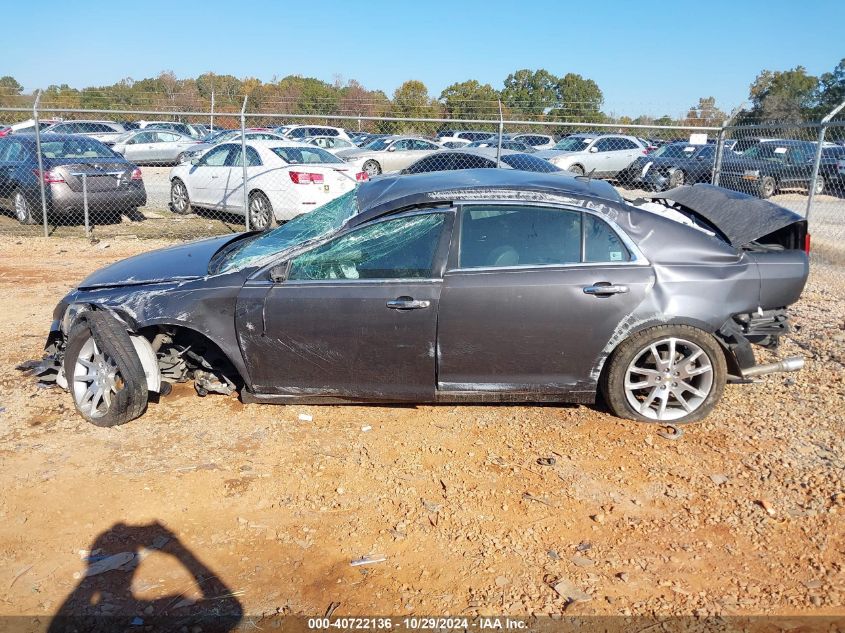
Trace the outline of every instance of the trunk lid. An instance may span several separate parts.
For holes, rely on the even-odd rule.
[[[807,222],[803,217],[785,208],[771,202],[746,194],[708,184],[697,184],[692,186],[682,186],[661,193],[653,194],[653,198],[670,200],[680,205],[686,210],[714,227],[732,246],[740,248],[770,236],[776,236],[776,244],[788,249],[802,249],[807,231]]]
[[[92,192],[114,190],[129,184],[134,166],[128,162],[105,158],[94,162],[90,159],[62,159],[60,163],[50,165],[49,169],[62,176],[72,191],[79,192],[83,190],[83,177],[75,174],[86,174],[88,191]]]

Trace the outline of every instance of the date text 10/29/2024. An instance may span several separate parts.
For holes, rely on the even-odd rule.
[[[401,618],[355,617],[327,618],[308,618],[307,625],[309,629],[362,630],[384,630],[397,629],[420,630],[442,630],[446,629],[463,630],[523,630],[528,628],[528,623],[523,620],[504,617],[481,617],[473,619],[457,617],[407,617]]]

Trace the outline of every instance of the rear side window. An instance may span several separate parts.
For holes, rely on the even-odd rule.
[[[247,166],[261,166],[262,162],[258,153],[253,147],[248,146],[246,147],[247,161]],[[236,149],[233,166],[242,166],[242,151]]]
[[[584,214],[584,261],[589,263],[612,262],[621,262],[630,261],[630,254],[619,237],[606,222],[589,214]]]
[[[500,160],[515,169],[526,171],[545,173],[558,172],[562,170],[546,160],[527,154],[513,154],[503,155]]]
[[[493,207],[479,206],[464,209],[462,214],[459,261],[460,268],[499,267],[580,263],[581,253],[581,213],[576,211],[531,207]]]
[[[538,207],[520,207],[472,206],[464,209],[461,216],[459,267],[465,268],[557,265],[630,261],[630,253],[614,230],[604,221],[590,214],[583,214],[579,211]]]

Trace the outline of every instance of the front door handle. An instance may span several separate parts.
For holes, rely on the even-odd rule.
[[[611,284],[605,282],[601,282],[593,285],[584,287],[582,291],[586,294],[599,296],[628,293],[629,289],[628,286]]]
[[[399,310],[409,310],[426,308],[430,306],[430,300],[416,300],[411,297],[406,296],[402,296],[395,299],[387,301],[386,306],[389,308]]]

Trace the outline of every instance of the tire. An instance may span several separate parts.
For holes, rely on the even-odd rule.
[[[183,181],[175,177],[171,183],[171,211],[176,214],[183,215],[191,213],[192,208],[187,188]]]
[[[609,359],[602,377],[601,390],[605,401],[615,416],[644,422],[680,424],[697,421],[707,416],[719,401],[723,393],[727,375],[725,356],[718,342],[708,333],[693,327],[682,325],[663,325],[637,332],[618,346]],[[675,353],[674,362],[669,364],[672,349]],[[659,364],[655,357],[654,350],[660,358]],[[683,363],[691,357],[691,362]]]
[[[820,175],[818,175],[817,178],[814,189],[814,195],[819,195],[823,193],[825,186],[825,182],[824,178]]]
[[[186,154],[183,152],[178,155],[176,160],[176,164],[181,164],[187,162],[187,158]]]
[[[586,173],[585,172],[584,168],[580,165],[575,164],[577,165],[571,165],[567,170],[577,176],[582,176]]]
[[[13,208],[15,212],[15,216],[22,225],[33,225],[37,223],[32,213],[32,208],[23,191],[17,188],[13,196]]]
[[[769,176],[766,176],[761,180],[758,193],[759,197],[763,199],[767,199],[774,195],[777,189],[777,185],[775,179]]]
[[[367,160],[363,165],[362,169],[367,173],[369,177],[380,175],[382,172],[381,167],[377,161],[373,160]]]
[[[271,229],[276,225],[274,212],[271,203],[265,194],[260,191],[250,192],[248,203],[249,222],[250,230],[256,230],[265,231]]]
[[[146,408],[148,396],[148,387],[142,364],[123,325],[106,312],[92,311],[81,317],[70,331],[64,362],[64,371],[76,409],[86,420],[99,427],[111,427],[123,424],[140,416]]]
[[[670,174],[668,184],[668,188],[673,188],[684,185],[686,182],[686,175],[684,171],[679,169],[677,169]]]

